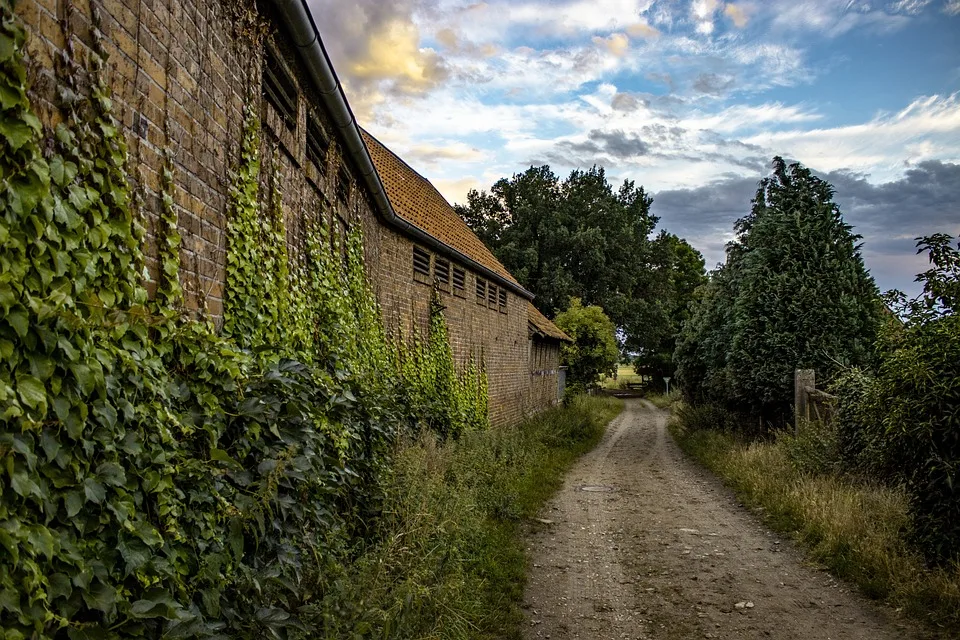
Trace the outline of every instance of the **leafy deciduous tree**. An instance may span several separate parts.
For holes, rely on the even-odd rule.
[[[625,350],[652,354],[672,351],[672,338],[678,327],[674,317],[683,297],[696,288],[696,279],[703,276],[702,259],[687,243],[667,233],[650,239],[659,219],[650,213],[651,198],[629,179],[616,190],[608,183],[603,167],[574,171],[562,182],[547,166],[540,166],[495,183],[489,192],[470,191],[467,205],[456,207],[459,214],[524,286],[536,294],[535,305],[548,316],[566,307],[571,297],[579,297],[586,305],[600,305],[623,335]],[[677,278],[677,268],[684,274]]]
[[[572,298],[568,309],[556,316],[555,323],[574,340],[573,344],[563,344],[561,351],[561,360],[564,365],[569,367],[567,378],[572,388],[588,388],[595,385],[601,374],[612,374],[616,367],[619,355],[613,323],[599,306],[584,306],[578,298]]]

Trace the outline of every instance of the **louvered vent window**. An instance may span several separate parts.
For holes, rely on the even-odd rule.
[[[419,247],[414,247],[413,252],[413,268],[415,280],[422,282],[429,283],[430,279],[431,265],[431,257],[429,253]]]
[[[336,190],[337,198],[344,203],[348,203],[350,194],[351,177],[349,172],[346,167],[342,166],[341,167],[338,174]]]
[[[478,277],[476,281],[476,294],[477,304],[486,304],[486,289],[487,285],[486,281]]]
[[[435,262],[434,271],[435,281],[440,287],[445,289],[449,288],[450,280],[450,262],[444,259],[437,258]]]
[[[465,286],[466,274],[465,270],[454,266],[452,275],[453,281],[452,279],[453,290],[454,294],[461,297],[465,297]]]
[[[319,119],[316,115],[312,113],[308,115],[307,122],[306,150],[307,158],[314,163],[321,174],[326,172],[326,159],[329,142],[321,127]]]
[[[284,68],[281,62],[268,47],[265,52],[265,57],[263,65],[262,90],[264,99],[278,112],[284,125],[290,130],[295,130],[297,121],[297,103],[298,95],[295,84]]]
[[[497,293],[498,289],[497,286],[490,283],[488,286],[488,296],[487,294],[488,306],[490,308],[496,308],[497,304]]]
[[[498,292],[498,296],[499,310],[502,314],[507,312],[507,292],[504,288],[499,288]]]

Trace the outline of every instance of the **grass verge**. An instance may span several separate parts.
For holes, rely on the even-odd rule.
[[[672,409],[680,403],[682,399],[681,393],[673,389],[670,393],[653,393],[645,395],[644,398],[658,408],[663,409]]]
[[[885,601],[907,615],[945,631],[948,637],[960,637],[960,610],[960,566],[949,569],[929,569],[905,539],[911,525],[905,492],[888,487],[861,483],[852,479],[830,474],[808,474],[796,470],[782,442],[745,443],[728,433],[707,429],[687,429],[682,419],[674,419],[669,427],[683,450],[723,479],[746,505],[761,513],[768,526],[795,538],[812,558],[838,576],[856,584],[867,596]]]
[[[465,434],[459,441],[443,443],[428,435],[401,445],[388,483],[383,516],[379,526],[379,543],[362,551],[335,582],[337,600],[350,606],[328,606],[328,637],[427,638],[519,638],[522,618],[519,608],[527,568],[519,524],[536,514],[545,501],[557,490],[567,469],[578,457],[598,444],[606,424],[622,410],[622,401],[604,397],[577,397],[565,407],[548,410],[515,427]]]

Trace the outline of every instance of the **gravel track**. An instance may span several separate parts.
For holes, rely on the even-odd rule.
[[[790,542],[765,529],[716,478],[687,460],[666,431],[667,413],[634,398],[609,426],[599,446],[581,459],[569,473],[563,487],[547,506],[527,539],[532,566],[525,594],[526,639],[623,639],[762,638],[816,640],[886,640],[927,637],[887,609],[866,600],[827,573],[809,566]]]

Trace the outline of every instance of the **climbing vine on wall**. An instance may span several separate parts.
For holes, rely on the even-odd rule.
[[[485,428],[488,420],[487,382],[485,371],[475,358],[471,358],[466,365],[458,370],[453,358],[440,294],[435,290],[431,298],[427,336],[423,339],[415,333],[409,344],[399,341],[395,351],[406,405],[414,421],[422,423],[441,436],[456,437],[465,431]]]
[[[160,276],[157,288],[156,299],[159,304],[167,308],[179,308],[183,301],[183,293],[180,281],[180,253],[181,237],[178,230],[178,215],[174,204],[173,193],[174,188],[173,179],[174,166],[170,152],[166,149],[161,174],[161,183],[158,250],[160,269]]]
[[[485,377],[476,363],[456,372],[438,304],[431,314],[431,333],[424,350],[398,351],[386,340],[375,299],[364,276],[363,242],[359,227],[345,239],[345,259],[330,250],[330,231],[322,215],[308,219],[304,250],[293,260],[288,254],[279,189],[271,191],[268,216],[261,216],[259,123],[248,110],[229,208],[225,326],[222,334],[179,313],[179,248],[171,161],[165,160],[161,182],[158,304],[148,304],[141,280],[143,229],[133,217],[124,140],[113,115],[98,28],[90,57],[78,61],[71,51],[63,80],[64,120],[48,140],[29,103],[23,57],[25,36],[8,0],[0,0],[0,369],[0,623],[6,638],[314,637],[327,564],[338,547],[362,532],[375,513],[378,473],[401,424],[414,420],[450,434],[482,426],[486,413]],[[431,373],[420,378],[417,398],[430,400],[435,416],[413,402],[394,402],[406,393],[398,358],[401,351],[409,361],[419,359]],[[458,407],[443,414],[438,395]]]

